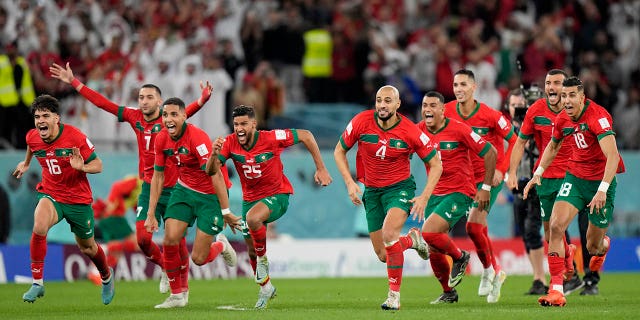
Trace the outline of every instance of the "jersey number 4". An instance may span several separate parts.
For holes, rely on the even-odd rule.
[[[375,155],[381,159],[384,160],[386,155],[387,147],[386,145],[383,145],[377,150]]]

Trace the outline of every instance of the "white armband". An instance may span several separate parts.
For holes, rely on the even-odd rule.
[[[231,212],[230,208],[223,208],[225,209],[221,209],[221,212],[223,216],[226,215],[231,214]]]
[[[609,183],[602,181],[601,180],[600,186],[599,184],[598,191],[600,191],[605,193],[607,192],[610,185]]]
[[[487,184],[483,183],[481,187],[481,189],[487,191],[491,191],[491,186]]]
[[[539,166],[538,166],[536,170],[534,171],[534,175],[541,176],[542,176],[542,175],[545,170],[543,167]]]

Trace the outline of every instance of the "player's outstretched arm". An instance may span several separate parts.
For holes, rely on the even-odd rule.
[[[54,63],[49,69],[53,77],[59,79],[64,82],[72,85],[76,91],[77,91],[86,99],[95,105],[104,110],[117,116],[119,110],[119,106],[97,92],[89,88],[77,79],[75,78],[68,62],[66,68]]]
[[[200,87],[202,91],[201,95],[199,99],[189,104],[186,108],[187,118],[192,116],[199,111],[210,98],[213,91],[213,88],[209,81],[204,82],[200,80]]]
[[[507,186],[510,190],[514,189],[518,189],[517,169],[522,159],[524,152],[525,147],[527,140],[518,137],[513,147],[510,159],[510,164],[508,173],[507,178]]]
[[[590,209],[590,213],[599,213],[599,210],[605,206],[606,202],[606,194],[610,184],[612,182],[617,170],[620,159],[619,151],[618,152],[614,135],[608,135],[599,140],[599,144],[606,159],[604,174],[597,192],[592,199],[588,206]]]
[[[362,204],[360,197],[362,195],[362,191],[351,175],[348,162],[346,155],[347,151],[342,146],[340,142],[338,142],[335,148],[334,153],[334,157],[338,170],[343,178],[350,198],[352,202],[356,205]]]
[[[298,135],[299,140],[303,143],[311,155],[314,161],[316,167],[316,171],[314,175],[315,182],[320,185],[325,186],[329,185],[332,181],[331,177],[323,162],[320,151],[314,136],[310,131],[302,129],[297,129]]]
[[[21,161],[16,167],[12,175],[18,179],[22,177],[28,170],[33,154],[33,153],[28,145],[27,148],[25,156],[25,160]]]
[[[144,224],[145,227],[148,232],[154,232],[158,230],[158,222],[155,216],[155,213],[160,195],[161,194],[165,179],[164,172],[154,169],[154,175],[153,173],[150,189],[149,204],[148,206],[147,217]]]

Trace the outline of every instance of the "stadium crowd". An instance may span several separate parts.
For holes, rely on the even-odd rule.
[[[321,102],[350,102],[370,106],[376,89],[385,84],[395,85],[400,91],[405,113],[416,116],[424,93],[431,89],[441,92],[447,101],[454,99],[451,85],[454,71],[464,68],[472,70],[477,78],[476,99],[500,110],[507,93],[521,84],[526,88],[535,84],[541,86],[547,69],[560,68],[584,81],[587,96],[599,102],[615,117],[620,148],[640,149],[640,15],[640,0],[594,0],[557,2],[526,0],[479,1],[411,0],[325,0],[199,1],[115,0],[53,1],[4,0],[0,5],[0,40],[3,49],[0,59],[0,110],[2,121],[2,148],[25,148],[23,136],[32,123],[26,108],[37,94],[48,93],[62,99],[64,120],[78,126],[103,148],[134,147],[134,137],[112,117],[90,107],[72,88],[50,78],[49,65],[69,63],[80,80],[123,105],[136,105],[138,88],[145,83],[153,83],[162,89],[164,97],[178,96],[186,102],[199,98],[198,80],[209,80],[214,88],[212,104],[191,120],[213,137],[228,133],[231,107],[238,104],[255,105],[258,123],[282,112],[288,103]]]

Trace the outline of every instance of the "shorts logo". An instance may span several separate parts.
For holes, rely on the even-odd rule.
[[[604,220],[600,220],[599,223],[604,224],[608,223],[608,219],[602,219]]]
[[[402,198],[398,200],[401,202],[406,203],[407,203],[407,199]]]
[[[447,212],[444,213],[446,217],[450,219],[451,217],[452,219],[452,217],[451,213]]]

